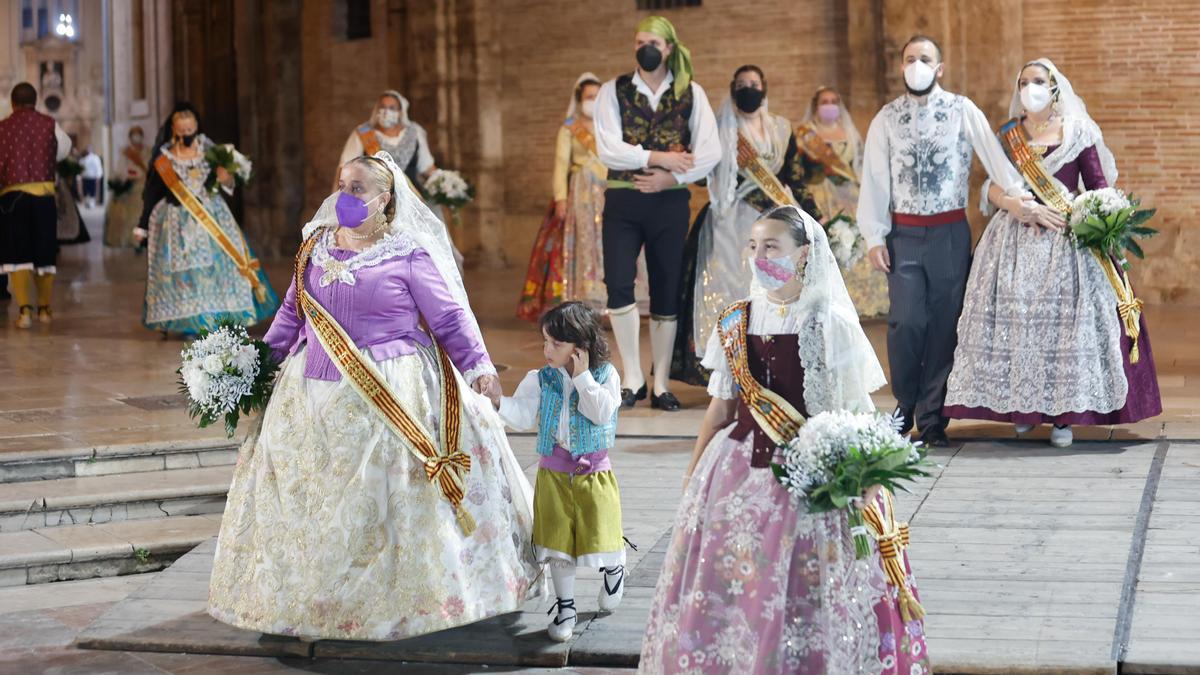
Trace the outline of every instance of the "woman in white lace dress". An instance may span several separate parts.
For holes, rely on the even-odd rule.
[[[259,429],[247,438],[240,451],[214,560],[208,612],[219,620],[250,630],[311,638],[394,640],[446,629],[519,609],[527,599],[541,594],[540,573],[532,552],[532,492],[507,442],[502,422],[481,392],[498,393],[498,381],[467,300],[442,226],[407,186],[400,168],[385,154],[352,160],[342,170],[340,192],[328,198],[307,228],[292,285],[266,339],[284,363]]]
[[[1100,131],[1066,77],[1046,58],[1025,64],[1014,86],[1009,121],[1001,129],[1001,142],[1011,156],[1032,158],[1049,180],[1036,201],[1008,197],[996,186],[985,188],[985,214],[999,207],[977,245],[958,329],[958,340],[944,411],[946,417],[1012,422],[1021,434],[1042,423],[1053,424],[1051,444],[1064,448],[1073,442],[1072,425],[1105,425],[1131,423],[1160,414],[1162,409],[1148,334],[1143,316],[1135,353],[1132,339],[1124,334],[1113,289],[1098,258],[1065,235],[1064,204],[1081,192],[1113,186],[1117,178],[1116,164]]]

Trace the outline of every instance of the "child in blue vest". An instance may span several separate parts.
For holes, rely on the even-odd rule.
[[[605,579],[597,601],[602,612],[615,609],[624,594],[625,541],[622,533],[620,495],[607,453],[614,447],[620,396],[620,380],[609,360],[609,349],[596,313],[580,302],[567,302],[552,309],[541,319],[546,367],[528,373],[512,396],[498,399],[499,416],[514,430],[537,430],[540,459],[535,488],[533,542],[540,561],[548,563],[557,597],[557,614],[547,628],[551,639],[562,642],[570,638],[576,623],[574,592],[576,566],[600,568]]]

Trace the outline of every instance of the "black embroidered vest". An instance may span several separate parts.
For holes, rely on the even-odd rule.
[[[673,86],[669,87],[660,100],[657,110],[650,109],[648,99],[638,91],[631,73],[619,77],[616,82],[616,92],[621,116],[623,141],[631,145],[641,145],[645,150],[658,151],[685,152],[691,148],[691,132],[689,124],[693,103],[693,89],[689,85],[680,97],[676,97]],[[608,177],[609,181],[631,181],[640,171],[609,171]]]

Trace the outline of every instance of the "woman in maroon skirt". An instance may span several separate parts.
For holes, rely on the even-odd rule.
[[[1099,129],[1066,78],[1048,59],[1039,59],[1026,64],[1018,75],[1010,110],[1013,119],[1001,128],[1001,142],[1024,176],[1044,174],[1049,181],[1025,180],[1037,201],[1006,196],[997,186],[984,191],[990,203],[1000,208],[990,222],[977,247],[958,329],[958,341],[944,412],[947,417],[1012,422],[1020,435],[1043,423],[1053,424],[1051,444],[1065,448],[1073,442],[1072,425],[1110,425],[1136,422],[1162,413],[1151,345],[1144,317],[1139,319],[1140,334],[1135,339],[1127,334],[1118,312],[1116,295],[1099,259],[1091,251],[1079,249],[1068,235],[1063,206],[1081,191],[1112,187],[1117,177],[1116,165]]]

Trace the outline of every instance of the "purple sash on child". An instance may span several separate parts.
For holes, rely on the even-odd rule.
[[[556,444],[553,448],[553,455],[540,456],[539,468],[572,475],[587,475],[603,471],[610,471],[612,467],[607,450],[602,450],[574,458],[569,451]]]

